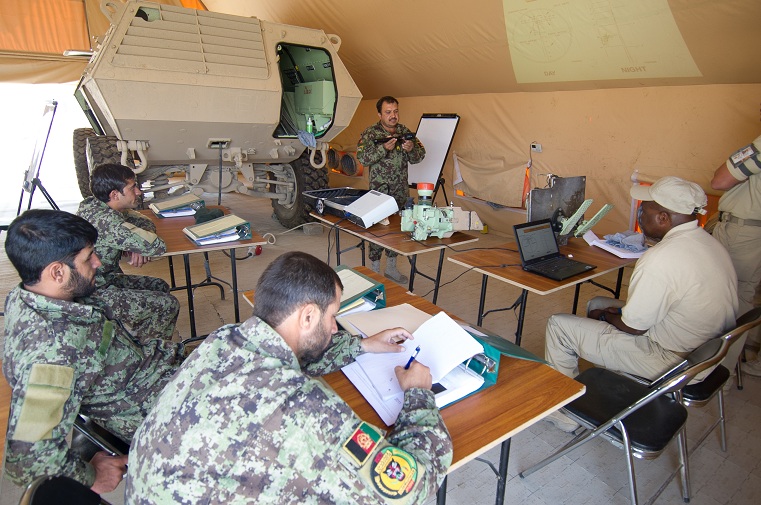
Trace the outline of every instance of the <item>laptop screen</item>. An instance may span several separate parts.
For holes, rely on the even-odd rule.
[[[524,265],[550,258],[559,255],[559,250],[555,236],[549,219],[546,219],[522,224],[514,225],[514,231],[515,237]]]

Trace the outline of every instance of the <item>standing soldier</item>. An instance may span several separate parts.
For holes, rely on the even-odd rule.
[[[712,234],[728,250],[736,271],[738,279],[739,316],[752,309],[759,302],[754,299],[761,294],[761,194],[761,135],[750,144],[738,150],[716,169],[711,184],[713,189],[726,191],[719,201],[720,220],[714,228]],[[723,363],[728,369],[733,370],[746,339],[743,335],[740,342],[730,349]],[[756,359],[743,364],[742,372],[761,378],[761,361]],[[749,332],[750,340],[757,340],[759,336],[759,329]]]
[[[157,337],[171,339],[179,311],[179,302],[169,291],[169,285],[160,278],[124,274],[119,264],[122,255],[129,258],[128,264],[140,268],[154,256],[158,256],[166,252],[166,245],[156,234],[155,226],[149,219],[134,211],[142,194],[132,170],[125,166],[117,164],[105,164],[94,168],[91,177],[91,190],[94,196],[86,198],[80,205],[77,214],[91,223],[100,233],[95,249],[102,263],[96,278],[96,292],[83,302],[99,306],[130,327],[131,333],[142,340]]]
[[[398,122],[399,109],[397,100],[389,95],[378,99],[376,106],[379,118],[379,122],[367,128],[362,134],[358,145],[357,158],[364,165],[369,167],[369,188],[391,196],[395,199],[400,209],[404,208],[409,195],[408,186],[408,164],[417,164],[425,158],[425,148],[406,126]],[[404,285],[409,279],[398,270],[396,265],[397,253],[386,249],[387,262],[384,276]],[[380,261],[383,249],[380,245],[370,244],[371,269],[376,272],[380,272]],[[376,142],[383,139],[389,139],[381,144]]]

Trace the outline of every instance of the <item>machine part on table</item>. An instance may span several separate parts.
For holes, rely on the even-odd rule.
[[[451,206],[441,208],[432,205],[431,197],[434,187],[432,183],[418,183],[417,188],[419,197],[417,205],[412,203],[413,198],[409,198],[406,206],[401,212],[401,230],[410,232],[413,239],[417,241],[425,240],[431,236],[442,238],[450,238],[455,231],[482,230],[483,224],[475,211],[464,211],[460,208]]]

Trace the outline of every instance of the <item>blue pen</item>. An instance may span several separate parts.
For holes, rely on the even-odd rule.
[[[409,369],[410,366],[417,356],[420,351],[420,346],[416,346],[415,352],[409,359],[407,363],[404,368],[405,370]]]

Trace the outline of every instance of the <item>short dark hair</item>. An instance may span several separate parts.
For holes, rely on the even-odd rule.
[[[93,196],[104,203],[108,203],[110,199],[110,194],[114,189],[122,193],[126,185],[131,181],[136,179],[135,173],[128,167],[114,163],[98,165],[91,173],[90,188]]]
[[[398,100],[395,98],[391,96],[383,96],[377,101],[376,106],[378,113],[381,113],[381,111],[383,103],[396,103],[398,106]]]
[[[328,265],[312,255],[297,250],[282,254],[267,266],[258,281],[256,288],[253,314],[274,328],[278,326],[295,311],[304,305],[314,302],[323,314],[336,299],[336,285],[342,290],[343,286],[336,272]]]
[[[82,217],[59,210],[36,209],[24,212],[9,225],[5,242],[6,253],[25,285],[33,285],[40,281],[41,274],[44,268],[55,261],[61,261],[74,268],[73,260],[83,248],[95,245],[98,235],[97,229]]]

